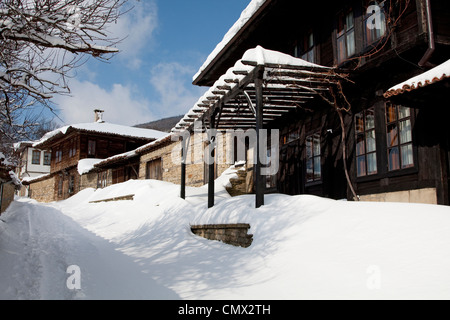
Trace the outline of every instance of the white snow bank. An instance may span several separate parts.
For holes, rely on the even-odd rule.
[[[3,280],[0,298],[8,299],[58,297],[64,299],[84,299],[118,297],[170,298],[197,299],[450,299],[450,208],[443,206],[391,203],[373,203],[336,201],[309,196],[266,195],[266,206],[254,209],[254,195],[231,198],[227,196],[216,197],[216,207],[207,210],[207,188],[187,188],[187,200],[179,199],[179,186],[166,182],[147,180],[128,182],[100,190],[87,189],[68,200],[44,206],[23,200],[12,205],[0,224],[0,270]],[[194,236],[190,231],[190,224],[250,223],[254,241],[250,248],[244,249]],[[65,288],[66,267],[72,263],[81,267],[82,290],[74,292]],[[135,194],[134,200],[91,204],[92,200],[130,194]],[[217,183],[216,190],[223,193],[223,183]]]
[[[82,175],[87,173],[91,171],[94,167],[94,165],[104,160],[102,159],[94,159],[90,158],[92,159],[85,159],[79,160],[77,168],[79,174]]]

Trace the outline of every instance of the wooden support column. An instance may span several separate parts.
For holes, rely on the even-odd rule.
[[[216,133],[214,132],[216,128],[216,123],[215,118],[217,113],[215,110],[210,116],[210,129],[209,140],[210,138],[209,145],[209,154],[213,159],[212,163],[209,163],[208,168],[208,208],[214,207],[215,201],[215,169],[214,171],[215,163],[215,157]]]
[[[186,197],[186,169],[187,155],[189,154],[188,149],[189,147],[191,134],[188,131],[188,135],[183,135],[182,137],[181,164],[181,184],[180,197],[183,199],[187,198]]]
[[[261,174],[260,143],[260,132],[263,128],[263,79],[264,69],[262,66],[255,74],[256,103],[256,131],[257,135],[256,158],[255,176],[256,198],[256,208],[259,208],[264,205],[264,201],[265,187],[264,178]]]

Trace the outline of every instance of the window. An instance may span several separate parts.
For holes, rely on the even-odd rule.
[[[41,151],[35,150],[33,150],[32,153],[32,164],[35,165],[40,165]]]
[[[297,128],[293,128],[295,129],[290,130],[286,135],[282,136],[282,144],[285,145],[290,143],[299,139],[300,137],[299,129]]]
[[[386,18],[384,8],[385,1],[378,3],[378,1],[372,1],[366,0],[364,19],[363,21],[364,27],[364,35],[365,47],[369,46],[384,36],[386,32]]]
[[[162,180],[162,161],[161,159],[157,159],[152,161],[147,162],[146,169],[146,179],[158,180]]]
[[[309,32],[309,33],[305,35],[301,41],[296,46],[294,55],[297,57],[310,62],[312,63],[316,63],[315,41],[314,34],[313,32]]]
[[[371,108],[356,115],[355,124],[356,122],[356,146],[357,168],[357,176],[359,177],[377,174],[377,163],[376,146],[375,123],[375,108]]]
[[[51,153],[49,152],[44,152],[44,165],[46,166],[50,166],[51,164]]]
[[[386,108],[387,141],[388,155],[388,165],[389,171],[393,171],[413,167],[414,163],[412,139],[411,112],[410,108],[389,104],[388,104]]]
[[[75,189],[74,190],[75,184],[75,178],[72,174],[69,178],[69,182],[68,191],[71,196],[74,193]]]
[[[354,55],[356,51],[355,48],[355,36],[354,19],[354,15],[353,10],[350,10],[343,12],[338,16],[337,27],[337,59],[339,64],[343,62],[348,58]]]
[[[306,141],[306,164],[307,176],[306,178],[307,182],[313,182],[322,180],[321,161],[321,138],[319,132],[313,135],[307,136]]]
[[[96,153],[96,141],[94,140],[89,140],[88,143],[88,156],[91,157],[95,157]]]
[[[55,154],[55,161],[56,163],[60,163],[62,160],[62,150],[60,149],[58,149]]]
[[[103,188],[107,187],[107,183],[108,171],[98,172],[98,179],[97,188]]]
[[[70,141],[69,152],[69,157],[71,157],[71,158],[75,156],[77,152],[77,141],[78,140],[74,139]]]

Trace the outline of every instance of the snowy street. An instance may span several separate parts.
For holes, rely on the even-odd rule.
[[[254,195],[229,198],[224,191],[223,184],[220,180],[216,182],[217,204],[213,209],[206,210],[206,188],[187,188],[187,201],[178,198],[179,186],[159,181],[130,181],[100,190],[87,189],[67,200],[46,205],[25,199],[18,199],[1,218],[0,227],[0,299],[275,299],[450,299],[450,211],[449,207],[392,203],[357,203],[329,200],[311,196],[268,195],[265,207],[254,209]],[[246,249],[200,238],[191,233],[190,224],[250,223],[254,242]],[[131,193],[136,194],[133,201],[89,203]]]

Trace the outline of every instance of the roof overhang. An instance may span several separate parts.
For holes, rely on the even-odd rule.
[[[409,79],[389,89],[384,95],[385,98],[389,98],[403,94],[406,92],[410,92],[418,89],[424,87],[440,82],[450,77],[450,60],[449,60],[430,70],[419,75]]]
[[[198,101],[193,107],[172,130],[171,132],[192,131],[195,121],[201,121],[207,125],[209,116],[218,110],[218,117],[215,128],[219,130],[234,129],[247,129],[255,127],[255,115],[252,105],[256,105],[256,91],[255,80],[259,73],[262,73],[263,87],[263,123],[266,124],[283,116],[293,110],[300,109],[317,97],[324,97],[329,93],[330,87],[337,83],[345,75],[334,68],[314,64],[282,53],[264,49],[259,46],[247,51],[240,60],[221,77],[215,83]]]

